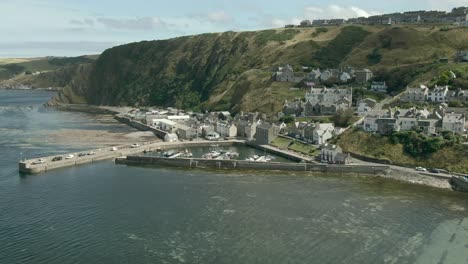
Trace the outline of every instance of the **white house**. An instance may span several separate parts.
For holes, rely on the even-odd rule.
[[[294,72],[292,66],[288,64],[283,67],[279,67],[278,70],[275,75],[275,80],[279,82],[293,82],[295,81],[295,77]]]
[[[318,125],[317,123],[313,132],[313,140],[315,144],[319,144],[320,145],[325,143],[330,139],[333,137],[333,133],[335,128],[333,123],[319,123]]]
[[[164,140],[166,142],[174,142],[178,141],[178,137],[177,134],[173,133],[169,133],[165,135]]]
[[[448,87],[449,86],[436,86],[433,90],[428,92],[428,97],[427,95],[428,101],[433,102],[443,103],[446,102],[446,98],[449,90]]]
[[[465,119],[465,115],[461,114],[448,113],[447,115],[446,113],[442,120],[442,131],[451,131],[454,133],[460,134],[464,134],[465,130],[465,124],[466,120]]]
[[[152,124],[152,126],[170,133],[175,133],[178,127],[178,126],[177,122],[166,119],[153,119]]]
[[[376,100],[369,98],[365,98],[358,102],[358,115],[363,116],[370,112],[374,108],[377,103]]]
[[[387,86],[385,81],[383,82],[372,82],[370,90],[378,92],[387,92],[388,86]]]
[[[351,163],[351,158],[350,154],[346,154],[342,153],[342,149],[339,146],[331,144],[325,144],[321,146],[321,160],[324,162],[334,163],[343,164],[347,164]]]
[[[382,111],[373,111],[368,114],[365,118],[363,124],[363,130],[369,132],[376,132],[378,131],[378,127],[377,120],[388,115],[388,112],[384,110],[380,110]]]
[[[429,89],[424,85],[420,85],[419,87],[413,88],[408,87],[404,93],[402,100],[408,102],[425,102],[427,98]]]

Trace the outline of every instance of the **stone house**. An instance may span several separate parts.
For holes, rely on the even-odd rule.
[[[305,98],[306,102],[304,106],[304,115],[308,116],[319,115],[331,115],[335,114],[338,110],[343,109],[347,109],[351,107],[352,101],[352,89],[332,88],[311,88],[309,92],[306,93]]]
[[[255,142],[256,144],[261,145],[267,145],[271,143],[278,135],[277,129],[272,125],[268,123],[262,123],[256,127]]]
[[[356,70],[355,73],[355,79],[356,83],[361,84],[365,84],[371,80],[373,76],[373,74],[371,70],[367,69],[362,69],[364,70]]]
[[[420,85],[419,87],[413,88],[408,87],[405,91],[401,99],[402,101],[409,102],[425,102],[427,98],[429,91],[429,89],[424,85]]]
[[[377,122],[376,121],[381,118],[387,117],[389,116],[388,113],[390,112],[383,110],[379,110],[381,111],[372,111],[368,114],[364,120],[363,125],[363,130],[367,132],[377,132],[378,130]]]
[[[250,140],[254,139],[256,131],[257,122],[251,122],[247,120],[241,120],[236,123],[237,128],[237,136],[245,138],[249,140]]]
[[[305,136],[305,128],[310,124],[307,122],[294,122],[288,129],[288,134],[295,137],[300,138],[304,138]]]
[[[445,114],[442,120],[442,125],[441,130],[444,131],[450,131],[454,133],[460,134],[464,134],[465,132],[465,127],[466,121],[465,116],[464,114],[460,114],[448,113],[449,114]]]
[[[370,112],[375,107],[377,103],[376,100],[370,98],[366,98],[361,100],[357,103],[358,105],[358,115],[363,116]]]
[[[230,138],[238,136],[237,135],[237,128],[233,123],[221,122],[217,122],[216,124],[215,131],[222,137],[226,137]]]
[[[279,82],[295,82],[295,76],[294,71],[291,65],[288,64],[283,67],[279,67],[277,72],[275,74],[275,80]]]
[[[446,101],[448,102],[459,101],[463,103],[468,104],[468,90],[462,90],[460,87],[459,89],[451,91],[448,91],[448,92],[446,96]]]
[[[428,92],[427,98],[429,102],[444,103],[446,102],[446,98],[448,91],[449,91],[448,86],[436,86],[433,90]]]
[[[316,81],[320,79],[321,73],[320,69],[315,69],[308,73],[306,77],[307,79],[312,81]]]
[[[184,139],[186,140],[196,138],[198,133],[197,130],[197,129],[184,125],[179,125],[177,129],[176,133],[180,139]]]
[[[215,130],[214,126],[210,124],[211,125],[202,125],[201,128],[201,133],[202,137],[206,137],[209,134],[215,132]]]
[[[297,99],[293,101],[287,101],[286,99],[283,107],[283,111],[284,115],[289,116],[299,116],[303,113],[303,109],[301,100]]]
[[[321,161],[324,162],[332,163],[337,164],[350,164],[352,160],[350,154],[346,154],[342,152],[342,150],[339,146],[331,144],[325,144],[321,146]]]
[[[400,128],[398,120],[395,118],[380,118],[376,120],[377,127],[377,131],[381,134],[388,134],[394,131],[400,131]]]
[[[387,86],[385,81],[383,82],[377,82],[373,81],[371,85],[370,90],[378,92],[387,92],[388,86]]]

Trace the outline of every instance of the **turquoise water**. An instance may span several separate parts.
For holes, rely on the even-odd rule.
[[[128,128],[94,115],[56,111],[40,106],[53,94],[37,91],[0,91],[0,226],[0,264],[29,263],[416,263],[468,264],[468,195],[411,185],[375,178],[260,172],[225,172],[155,168],[127,167],[108,161],[55,171],[33,176],[21,176],[17,171],[17,162],[19,158],[71,150],[53,142],[44,142],[48,134],[63,128],[133,131]]]

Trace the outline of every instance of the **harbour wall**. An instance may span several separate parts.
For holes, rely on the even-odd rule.
[[[250,147],[258,149],[278,156],[283,157],[290,160],[300,162],[304,160],[304,161],[309,162],[313,162],[313,160],[309,158],[298,155],[293,153],[280,150],[270,146],[264,145],[258,145],[250,142],[246,142],[245,144]]]
[[[172,149],[202,146],[208,146],[214,143],[212,141],[203,140],[199,141],[171,142],[148,142],[136,147],[131,147],[131,145],[118,145],[116,151],[111,151],[111,147],[84,151],[80,153],[88,153],[93,152],[93,155],[86,155],[80,158],[77,153],[70,153],[19,161],[18,166],[21,173],[34,174],[62,168],[80,165],[105,160],[115,159],[115,158],[124,156],[140,154],[146,151],[152,151],[168,149]],[[216,142],[219,146],[230,146],[234,144],[244,144],[244,141],[238,140],[228,140],[224,141]],[[43,159],[45,163],[39,164],[35,164],[39,159]],[[58,156],[62,157],[62,160],[56,161],[51,161]],[[68,155],[73,155],[73,158],[69,159],[64,159]]]
[[[374,166],[352,165],[331,165],[323,164],[301,163],[258,162],[238,160],[212,160],[192,158],[187,158],[175,159],[155,157],[137,156],[128,156],[116,159],[116,163],[120,164],[135,165],[149,165],[164,166],[184,168],[206,168],[215,169],[238,170],[258,170],[281,171],[298,171],[323,173],[346,174],[356,174],[377,175],[384,174],[390,168],[387,166]]]

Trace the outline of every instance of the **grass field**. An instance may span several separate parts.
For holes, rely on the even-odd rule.
[[[279,137],[278,136],[271,144],[271,145],[283,150],[287,150],[286,149],[295,151],[304,154],[313,156],[317,156],[319,153],[318,149],[311,145],[302,143],[295,140]]]

